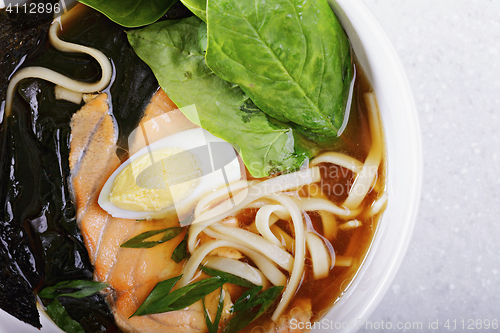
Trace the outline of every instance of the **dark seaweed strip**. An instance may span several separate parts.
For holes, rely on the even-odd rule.
[[[42,278],[34,265],[37,261],[33,253],[32,234],[30,226],[25,223],[20,224],[16,219],[11,202],[19,196],[22,188],[17,180],[11,177],[11,161],[14,156],[12,141],[13,131],[7,131],[3,122],[0,137],[0,307],[17,318],[36,327],[41,327],[33,290],[39,283]],[[16,66],[21,62],[24,55],[30,56],[45,44],[47,32],[52,18],[51,13],[38,13],[31,15],[8,13],[4,9],[0,13],[0,83],[0,100],[4,100],[9,76]],[[52,3],[56,1],[42,1]]]
[[[40,327],[33,291],[59,281],[73,279],[91,279],[93,271],[75,219],[75,208],[71,198],[68,181],[70,174],[68,162],[70,129],[69,124],[71,117],[81,106],[67,102],[54,100],[52,84],[39,80],[23,80],[17,90],[23,94],[15,94],[13,116],[3,123],[1,131],[2,136],[0,156],[0,184],[1,192],[0,210],[0,306],[12,314],[36,327]],[[112,59],[117,71],[111,91],[113,108],[120,130],[120,142],[126,148],[128,134],[137,124],[147,103],[157,87],[157,82],[147,66],[139,60],[128,44],[123,28],[111,23],[99,14],[88,11],[84,23],[75,25],[70,36],[62,38],[99,48]],[[91,59],[83,55],[61,53],[49,48],[27,56],[23,66],[44,65],[73,77],[93,81],[100,76],[98,65]],[[91,299],[77,300],[60,299],[70,316],[81,323],[86,332],[119,331],[105,301],[101,295],[94,295]],[[45,38],[40,41],[40,48],[46,47]],[[97,42],[97,36],[105,37]]]
[[[41,327],[37,310],[35,304],[36,300],[32,291],[33,287],[32,284],[38,284],[40,277],[36,275],[36,270],[30,265],[26,266],[24,270],[32,273],[25,275],[22,266],[31,256],[30,242],[23,228],[18,224],[13,215],[10,199],[17,191],[17,182],[9,180],[10,158],[12,155],[8,143],[11,136],[11,131],[6,131],[5,127],[2,127],[1,135],[0,170],[1,211],[0,224],[0,307],[17,318],[36,327]],[[35,276],[28,280],[26,276]]]

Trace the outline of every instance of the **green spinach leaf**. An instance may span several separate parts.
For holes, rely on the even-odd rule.
[[[206,22],[206,0],[181,0],[182,3],[194,14],[202,20]]]
[[[105,15],[113,21],[125,27],[137,27],[147,25],[155,22],[167,12],[170,7],[179,0],[78,0],[88,6],[97,10]]]
[[[65,332],[72,333],[85,333],[85,331],[81,325],[76,321],[70,317],[68,313],[61,303],[56,299],[49,304],[46,308],[46,312],[56,325],[60,328]]]
[[[121,247],[126,248],[150,248],[168,241],[178,236],[184,229],[183,227],[172,227],[170,228],[148,231],[140,234],[132,238],[121,245]],[[164,234],[160,240],[156,241],[147,241],[149,238],[162,233]]]
[[[299,126],[294,127],[318,141],[329,141],[338,135],[343,123],[353,75],[349,42],[343,29],[326,0],[207,0],[208,47],[206,53],[206,62],[213,72],[225,80],[238,85],[262,111],[283,122],[291,122]]]
[[[306,143],[299,134],[288,126],[278,123],[257,108],[243,91],[236,85],[221,79],[206,66],[204,54],[200,47],[198,32],[202,23],[196,16],[178,21],[162,21],[141,29],[128,32],[129,41],[137,54],[150,66],[163,89],[188,118],[213,134],[229,142],[237,149],[251,174],[256,177],[264,177],[276,172],[294,170],[300,167],[304,161],[316,153],[314,145]]]

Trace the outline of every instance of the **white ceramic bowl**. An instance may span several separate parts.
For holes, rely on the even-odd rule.
[[[372,246],[360,270],[346,293],[317,326],[316,331],[354,332],[363,326],[382,299],[393,279],[402,261],[409,243],[416,217],[420,196],[422,165],[420,135],[417,114],[409,86],[402,67],[396,54],[384,32],[365,5],[360,0],[329,0],[332,7],[341,21],[350,39],[355,52],[376,93],[381,113],[387,146],[388,182],[389,203],[376,232]],[[41,331],[21,322],[0,310],[0,333],[38,333],[61,332],[45,314],[40,315],[43,327]]]
[[[421,144],[419,124],[417,114],[409,85],[398,57],[381,27],[361,0],[329,0],[332,7],[341,21],[350,39],[355,52],[372,85],[377,97],[381,113],[387,147],[387,174],[389,201],[388,205],[378,226],[372,246],[363,264],[348,290],[339,301],[317,326],[317,331],[354,332],[362,328],[380,302],[391,283],[404,257],[413,231],[420,198],[422,167]]]

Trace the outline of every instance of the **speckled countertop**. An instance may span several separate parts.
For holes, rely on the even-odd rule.
[[[377,309],[368,320],[374,324],[361,332],[429,331],[429,323],[440,331],[466,332],[473,329],[482,332],[500,331],[500,199],[500,0],[364,0],[386,32],[402,62],[412,89],[419,115],[422,134],[424,169],[421,204],[413,237],[401,267],[386,295]],[[408,329],[396,327],[399,322],[405,324]],[[422,329],[412,323],[418,323],[422,323]],[[444,327],[449,318],[449,328]],[[390,321],[392,329],[386,329]]]

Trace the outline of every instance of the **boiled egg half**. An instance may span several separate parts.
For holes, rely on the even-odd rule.
[[[223,140],[214,136],[202,128],[194,128],[177,133],[158,140],[141,149],[124,162],[109,178],[102,189],[98,201],[99,205],[113,217],[132,219],[157,219],[176,215],[181,220],[185,219],[190,214],[201,197],[220,188],[226,187],[244,177],[236,152],[230,144]]]

